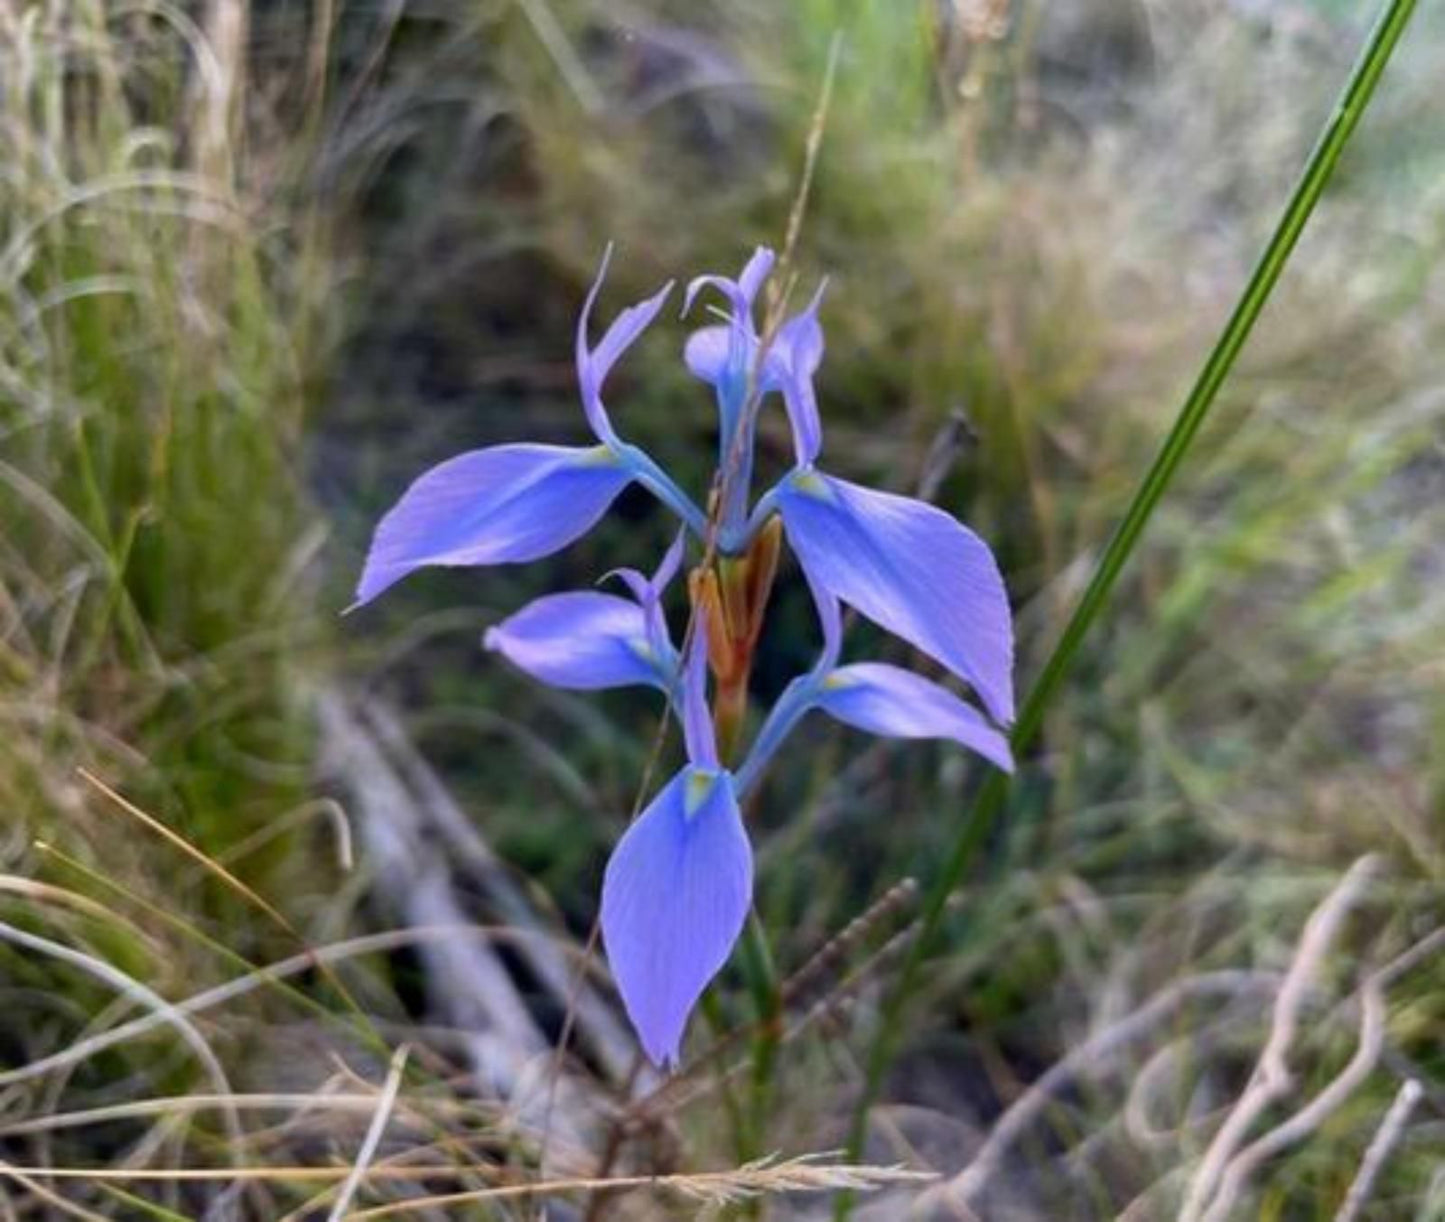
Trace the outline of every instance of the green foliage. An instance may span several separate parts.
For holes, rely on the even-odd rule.
[[[309,299],[275,273],[277,256],[294,253],[293,239],[256,218],[265,166],[236,163],[234,131],[245,70],[237,48],[205,40],[180,13],[158,6],[107,19],[102,6],[29,6],[1,21],[0,271],[0,428],[3,432],[0,505],[5,525],[0,581],[7,620],[0,655],[6,690],[0,729],[0,788],[24,859],[29,838],[54,841],[124,874],[147,875],[162,847],[125,814],[81,785],[75,768],[89,766],[211,854],[238,844],[308,797],[312,734],[304,701],[308,660],[319,642],[309,563],[325,535],[308,506],[298,462],[303,427],[302,360],[292,342]],[[301,846],[279,841],[243,865],[274,885],[303,871]]]

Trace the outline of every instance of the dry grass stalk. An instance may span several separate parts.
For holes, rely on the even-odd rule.
[[[827,1164],[816,1161],[824,1155],[810,1155],[786,1160],[767,1158],[725,1171],[673,1175],[555,1180],[411,1199],[356,1212],[349,1216],[356,1220],[389,1216],[421,1209],[508,1199],[529,1198],[577,1192],[622,1192],[644,1189],[665,1191],[708,1206],[733,1204],[771,1194],[843,1191],[869,1191],[888,1186],[928,1182],[935,1174],[898,1167]]]
[[[343,1218],[375,1155],[395,1105],[409,1051],[408,1045],[403,1044],[394,1052],[373,1117],[351,1173],[344,1182],[328,1215],[328,1222],[339,1222]]]
[[[783,1160],[771,1157],[722,1171],[685,1174],[562,1178],[524,1183],[505,1183],[492,1187],[409,1199],[348,1213],[350,1219],[386,1216],[419,1209],[475,1202],[527,1199],[561,1194],[623,1192],[644,1189],[664,1191],[706,1204],[729,1204],[769,1194],[836,1191],[867,1191],[889,1186],[924,1183],[937,1178],[934,1173],[893,1166],[852,1165],[825,1163],[826,1152]],[[289,1184],[342,1182],[356,1174],[356,1166],[256,1166],[240,1168],[203,1168],[33,1167],[0,1163],[0,1177],[22,1182],[35,1178],[116,1183],[193,1183],[216,1182]],[[495,1179],[500,1170],[493,1166],[410,1166],[381,1163],[361,1167],[358,1183],[401,1183],[480,1175]]]
[[[849,922],[841,931],[830,939],[781,986],[785,1004],[796,1005],[806,1002],[821,983],[836,976],[843,965],[879,925],[912,906],[918,893],[917,882],[911,878],[905,878],[887,891],[858,917]]]
[[[318,960],[327,966],[350,959],[448,939],[477,938],[517,944],[542,935],[510,928],[479,925],[433,925],[386,931],[333,943],[273,963],[194,994],[168,1007],[166,1011],[144,1015],[82,1038],[64,1049],[0,1073],[0,1088],[68,1068],[103,1051],[152,1032],[168,1024],[170,1013],[185,1017],[225,1005],[256,990],[314,969]]]

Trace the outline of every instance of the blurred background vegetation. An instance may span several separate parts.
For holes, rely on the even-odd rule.
[[[647,695],[574,696],[538,688],[478,648],[483,628],[540,591],[581,586],[615,565],[651,566],[670,529],[645,496],[625,497],[601,531],[541,566],[418,574],[377,607],[341,620],[374,520],[418,471],[455,451],[508,440],[581,438],[570,351],[577,308],[607,241],[618,244],[603,313],[704,270],[734,273],[755,243],[780,244],[831,42],[842,35],[836,83],[798,254],[805,285],[829,276],[820,385],[830,470],[887,487],[928,490],[993,543],[1016,601],[1022,686],[1035,674],[1246,277],[1358,47],[1371,11],[1353,0],[750,0],[704,5],[655,0],[138,0],[22,0],[0,9],[0,982],[0,1160],[29,1167],[351,1164],[394,1045],[411,1041],[405,1101],[384,1150],[469,1162],[441,1186],[492,1187],[537,1172],[692,1171],[840,1146],[875,1016],[912,916],[907,888],[817,962],[819,948],[904,879],[930,880],[984,765],[947,747],[876,743],[819,721],[789,747],[750,816],[759,857],[758,908],[783,976],[805,969],[764,1125],[706,1068],[657,1122],[614,1137],[617,1108],[658,1085],[636,1075],[604,979],[586,994],[563,1089],[545,1086],[607,852],[632,808],[660,710]],[[1307,916],[1363,853],[1375,870],[1319,976],[1292,1063],[1301,1100],[1328,1084],[1354,1052],[1361,982],[1420,945],[1390,978],[1382,1049],[1347,1102],[1253,1180],[1238,1217],[1333,1218],[1401,1081],[1424,1091],[1363,1217],[1445,1219],[1445,967],[1425,953],[1445,919],[1445,162],[1438,114],[1445,18],[1424,7],[1247,352],[1015,784],[1008,815],[953,915],[874,1121],[868,1158],[957,1173],[1039,1074],[1180,982],[1233,971],[1238,990],[1187,1006],[1068,1076],[973,1203],[985,1218],[1168,1218],[1266,1038],[1269,980],[1288,966]],[[701,494],[714,448],[711,403],[677,360],[689,325],[664,316],[619,369],[611,396],[618,426]],[[8,1178],[0,1192],[12,1216],[281,1217],[326,1187],[277,1175],[246,1187]],[[384,929],[455,920],[502,924],[526,936],[451,958],[404,939],[297,965],[280,985],[253,966]],[[755,684],[761,708],[816,649],[807,601],[785,567]],[[88,1055],[81,1040],[238,978],[244,993]],[[752,1016],[735,967],[710,1008],[714,1033]],[[781,412],[766,415],[763,471],[790,454]],[[860,629],[849,648],[903,662],[897,644]],[[37,1123],[94,1106],[121,1109],[101,1122]],[[691,1216],[633,1198],[616,1216]],[[905,1195],[883,1195],[869,1217],[906,1217]],[[418,1190],[390,1182],[360,1190],[359,1204]],[[769,1205],[781,1217],[823,1208],[803,1196]],[[169,839],[105,791],[108,786],[186,842]],[[236,1091],[246,1106],[175,1102]]]

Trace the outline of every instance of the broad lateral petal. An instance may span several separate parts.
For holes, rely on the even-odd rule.
[[[605,950],[626,1009],[649,1058],[657,1065],[677,1065],[687,1018],[706,987],[727,960],[750,908],[752,892],[752,856],[728,774],[687,768],[670,781],[618,843],[608,863],[603,883],[601,925]]]
[[[634,602],[611,595],[592,592],[571,592],[540,597],[486,632],[484,646],[502,654],[517,667],[550,686],[575,690],[593,690],[639,684],[666,687],[670,660],[653,656],[644,610]]]
[[[779,484],[777,501],[790,543],[813,582],[876,622],[926,652],[969,683],[997,722],[1007,725],[1013,718],[1011,615],[1003,582],[988,546],[948,514],[921,501],[876,491],[808,469],[799,469]]]
[[[553,553],[584,534],[599,518],[633,477],[605,447],[578,448],[536,444],[512,444],[468,452],[441,463],[418,478],[381,520],[376,530],[357,592],[355,605],[364,604],[416,569],[428,565],[469,566],[529,561]]]
[[[838,668],[820,684],[816,705],[844,723],[875,734],[902,738],[949,738],[975,751],[1005,771],[1014,771],[1008,740],[988,723],[982,714],[948,690],[907,670],[881,663],[859,663]]]

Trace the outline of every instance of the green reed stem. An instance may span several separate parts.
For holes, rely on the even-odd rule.
[[[741,943],[743,967],[756,1011],[757,1028],[751,1043],[751,1072],[747,1129],[744,1139],[747,1160],[759,1158],[768,1152],[765,1147],[768,1123],[772,1107],[775,1060],[781,1034],[782,1012],[781,986],[763,926],[755,908],[750,915]],[[755,1217],[761,1213],[761,1204],[750,1211]]]
[[[1190,448],[1232,366],[1249,337],[1365,109],[1414,10],[1416,0],[1389,0],[1375,23],[1283,213],[1221,335],[1211,351],[1159,451],[1099,561],[1090,582],[1029,694],[1012,735],[1013,750],[1021,756],[1037,734],[1051,701],[1063,683],[1086,636],[1103,609],[1127,561]],[[901,1034],[903,1017],[923,964],[934,949],[947,902],[965,875],[990,829],[1006,806],[1009,789],[1006,774],[992,771],[955,837],[944,864],[924,902],[918,936],[883,1007],[879,1027],[868,1053],[864,1088],[853,1117],[847,1153],[855,1161],[861,1154],[869,1111]],[[840,1222],[851,1213],[852,1195],[840,1192],[834,1214]]]

